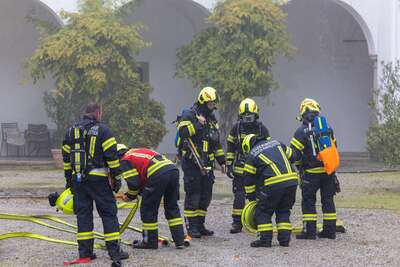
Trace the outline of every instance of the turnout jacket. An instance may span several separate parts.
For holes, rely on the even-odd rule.
[[[285,188],[290,186],[294,186],[298,184],[298,175],[292,167],[291,164],[296,158],[296,152],[289,147],[275,140],[272,139],[268,141],[259,141],[251,150],[245,161],[244,170],[245,180],[244,178],[246,196],[255,196],[255,192],[267,191],[267,192],[276,188]]]
[[[230,132],[227,138],[227,153],[226,155],[227,165],[235,165],[233,170],[235,174],[243,175],[244,159],[244,153],[243,155],[241,144],[246,135],[251,134],[255,134],[258,136],[263,137],[267,140],[270,138],[269,131],[261,122],[257,121],[253,123],[244,124],[240,120],[235,123]]]
[[[295,164],[302,172],[318,174],[319,173],[326,173],[324,167],[323,162],[319,160],[313,155],[312,144],[310,140],[310,134],[308,128],[308,122],[303,121],[302,125],[295,132],[290,144],[291,148],[299,155],[299,160],[296,161]],[[330,129],[332,134],[331,138],[336,145],[336,140],[334,137],[332,128]],[[319,151],[316,142],[315,145],[315,149],[317,156]],[[312,127],[314,126],[312,122]]]
[[[120,163],[117,151],[117,142],[110,129],[104,124],[97,121],[93,118],[86,116],[84,116],[81,120],[76,123],[75,126],[79,125],[84,127],[87,132],[85,142],[87,158],[87,167],[84,174],[107,177],[109,171],[112,177],[119,175],[120,169]],[[64,165],[65,178],[70,179],[75,173],[72,172],[71,163],[71,149],[74,149],[75,144],[74,139],[76,134],[73,126],[66,131],[65,138],[63,142],[62,150]]]
[[[170,170],[178,168],[169,159],[153,150],[142,148],[137,149],[131,149],[125,153],[121,160],[121,166],[122,172],[121,176],[126,180],[128,187],[128,194],[134,196],[138,195],[139,191],[145,187],[147,180],[156,175],[161,175]]]
[[[219,138],[219,126],[214,114],[202,114],[196,104],[189,110],[185,110],[182,114],[178,127],[177,125],[180,140],[178,142],[180,153],[185,158],[191,158],[191,154],[184,142],[185,139],[189,139],[193,142],[200,157],[206,167],[214,167],[215,158],[221,166],[226,162],[224,153]],[[206,120],[205,126],[201,124],[198,119],[201,114]]]

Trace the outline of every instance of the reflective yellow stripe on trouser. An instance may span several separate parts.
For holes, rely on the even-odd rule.
[[[189,217],[187,218],[193,217],[197,217],[197,212],[194,210],[184,210],[184,217]]]
[[[303,214],[303,221],[317,221],[317,214]]]
[[[272,232],[273,230],[272,223],[268,223],[270,224],[261,224],[257,225],[257,232],[266,232],[270,231]]]
[[[241,216],[242,214],[243,209],[232,209],[232,215],[235,216]]]
[[[291,223],[287,222],[281,222],[277,224],[277,230],[280,231],[284,230],[289,231],[293,230],[292,229],[292,227]]]
[[[336,213],[324,213],[323,216],[323,220],[336,220],[337,218]]]
[[[183,223],[183,219],[179,217],[180,218],[176,218],[168,220],[168,223],[169,227],[173,227],[175,226],[182,225]]]
[[[94,239],[94,232],[92,231],[90,232],[78,232],[77,235],[77,240],[80,241]]]
[[[114,232],[112,233],[108,233],[104,234],[104,240],[107,241],[119,240],[120,238],[120,233],[118,232]]]
[[[207,211],[203,210],[199,210],[201,209],[197,210],[196,211],[197,216],[201,217],[205,217],[207,213]]]
[[[154,222],[156,223],[143,223],[143,230],[157,230],[158,228],[158,222]]]

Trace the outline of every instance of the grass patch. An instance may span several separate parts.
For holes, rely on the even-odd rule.
[[[339,195],[336,199],[337,207],[350,208],[376,209],[385,209],[394,210],[400,212],[400,193],[393,192],[386,190],[372,190],[361,194],[357,194],[353,196],[340,197]]]

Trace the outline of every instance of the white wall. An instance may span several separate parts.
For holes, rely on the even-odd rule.
[[[358,24],[346,10],[329,0],[322,0],[317,3],[311,0],[297,0],[292,2],[287,6],[288,18],[288,29],[292,36],[297,52],[292,61],[280,60],[274,71],[281,85],[281,89],[271,95],[271,104],[267,107],[262,103],[262,118],[274,136],[285,142],[289,141],[299,123],[295,119],[298,114],[299,104],[303,98],[308,97],[314,98],[321,104],[323,112],[336,131],[340,149],[344,151],[365,151],[366,138],[365,133],[370,120],[370,114],[368,103],[371,98],[371,90],[373,86],[373,65],[368,54],[368,48],[362,31]]]
[[[25,1],[3,0],[0,3],[0,94],[0,122],[18,122],[21,128],[25,128],[27,123],[49,123],[49,119],[45,112],[42,99],[43,92],[52,88],[54,83],[50,80],[46,80],[34,85],[30,81],[26,83],[22,83],[25,71],[23,65],[27,58],[31,56],[37,45],[38,33],[32,24],[26,21],[26,17],[29,12],[33,11],[41,18],[57,23],[57,19],[45,9],[34,1]]]

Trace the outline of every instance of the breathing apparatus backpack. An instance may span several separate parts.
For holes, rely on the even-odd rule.
[[[70,128],[70,136],[72,139],[70,158],[72,171],[76,176],[77,182],[81,182],[82,179],[85,178],[88,165],[88,163],[90,160],[88,155],[87,140],[87,133],[90,128],[96,124],[92,122],[88,124],[76,124]]]
[[[313,134],[313,138],[311,140],[313,144],[315,138],[315,144],[318,150],[317,159],[323,162],[324,168],[327,173],[330,174],[334,173],[340,165],[340,158],[335,143],[332,138],[333,138],[333,131],[328,125],[326,118],[322,116],[316,116],[314,119],[314,126],[312,130]]]

